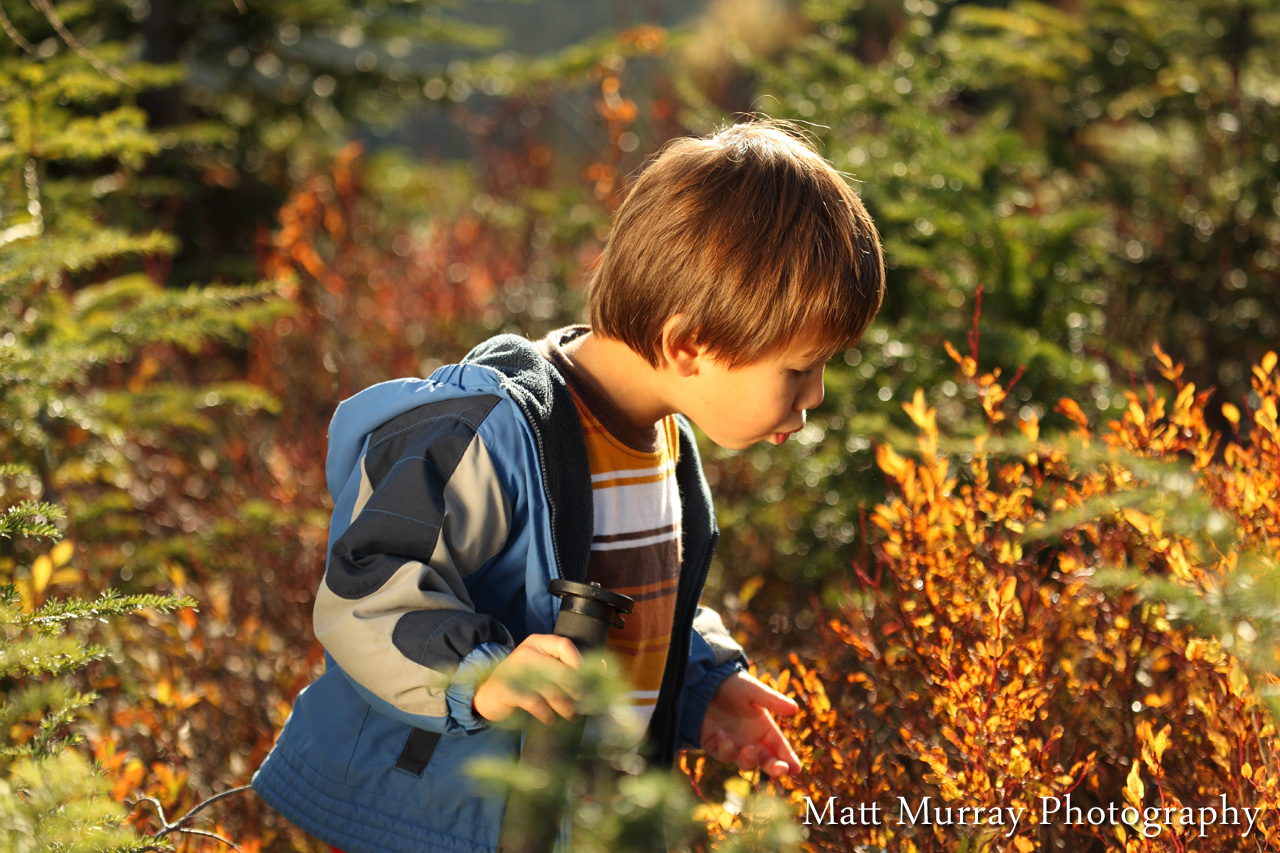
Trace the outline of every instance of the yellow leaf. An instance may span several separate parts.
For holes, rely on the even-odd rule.
[[[926,407],[923,389],[918,387],[914,392],[912,402],[902,404],[903,408],[916,424],[917,426],[921,426],[921,418]]]
[[[33,611],[35,604],[35,594],[32,588],[32,583],[30,578],[20,578],[15,580],[14,585],[17,589],[20,597],[22,608],[24,613],[29,613]]]
[[[1209,730],[1207,734],[1211,743],[1213,744],[1215,753],[1219,758],[1224,758],[1230,756],[1233,751],[1228,741],[1219,733],[1213,730]]]
[[[1125,798],[1133,807],[1141,809],[1145,795],[1145,787],[1140,777],[1139,762],[1133,761],[1124,790]]]
[[[1028,418],[1019,418],[1019,429],[1028,439],[1034,442],[1038,440],[1039,436],[1039,422],[1038,417],[1033,414]]]
[[[1125,508],[1122,512],[1129,524],[1143,534],[1150,534],[1151,530],[1148,517],[1143,513],[1137,510],[1130,508]]]
[[[1088,419],[1080,407],[1074,400],[1065,397],[1060,399],[1057,408],[1058,411],[1067,417],[1080,428],[1084,429],[1088,429]]]
[[[1171,725],[1166,724],[1156,736],[1151,740],[1150,747],[1157,761],[1161,759],[1164,752],[1168,745]]]
[[[50,581],[50,585],[67,584],[73,584],[81,581],[81,573],[79,569],[73,568],[63,568],[54,572]]]
[[[55,567],[59,568],[66,565],[70,560],[74,553],[74,544],[68,540],[64,540],[56,545],[49,553]]]
[[[888,445],[882,444],[877,446],[876,451],[877,464],[884,473],[897,480],[901,480],[907,467],[907,460],[899,454]]]
[[[722,828],[726,829],[732,825],[734,816],[721,807],[710,804],[701,804],[694,811],[694,817],[699,820],[708,823],[713,821],[719,824]]]
[[[1261,364],[1264,371],[1269,374],[1275,369],[1277,362],[1277,353],[1274,351],[1268,351],[1263,357]]]
[[[740,602],[744,606],[749,602],[764,584],[764,575],[754,575],[746,581],[740,589],[738,595]]]
[[[944,347],[949,355],[961,368],[962,374],[968,378],[972,378],[976,375],[977,367],[976,363],[972,357],[966,356],[961,356],[954,346],[948,341],[944,341]]]
[[[751,786],[750,782],[746,779],[740,776],[732,776],[724,782],[724,789],[727,795],[735,796],[745,798],[750,794]]]
[[[35,596],[41,594],[47,586],[52,575],[54,566],[49,556],[41,554],[33,563],[31,569],[31,580]]]
[[[1160,362],[1165,368],[1172,368],[1173,365],[1172,360],[1158,343],[1153,345],[1153,351]]]
[[[1227,675],[1228,686],[1232,694],[1237,697],[1242,696],[1248,687],[1248,679],[1246,675],[1239,666],[1232,666]]]
[[[1027,838],[1022,836],[1020,836],[1014,839],[1014,846],[1018,853],[1033,853],[1035,850],[1035,846],[1033,842]]]
[[[1175,411],[1184,410],[1188,408],[1193,400],[1195,392],[1195,387],[1194,383],[1187,383],[1178,394],[1174,405]]]
[[[1016,592],[1017,578],[1012,576],[1005,579],[1000,590],[1000,602],[1002,606],[1008,606],[1013,600]]]
[[[1248,780],[1252,778],[1253,772],[1253,768],[1249,762],[1245,762],[1241,768],[1241,775]]]
[[[1233,426],[1237,426],[1239,422],[1240,414],[1238,407],[1230,403],[1224,403],[1221,408],[1222,414]]]

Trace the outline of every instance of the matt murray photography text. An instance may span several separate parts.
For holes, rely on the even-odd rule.
[[[1038,819],[1025,822],[1051,825],[1101,827],[1123,824],[1149,838],[1157,836],[1167,829],[1188,828],[1204,838],[1208,828],[1215,825],[1238,828],[1241,839],[1253,833],[1261,809],[1230,805],[1226,796],[1197,806],[1136,808],[1128,804],[1077,805],[1069,794],[1061,797],[1039,797]],[[820,806],[805,796],[804,824],[859,826],[901,825],[983,827],[1001,829],[1005,837],[1012,837],[1027,817],[1027,807],[994,807],[947,805],[926,796],[913,800],[900,796],[889,809],[882,809],[878,802],[846,803],[833,795]]]

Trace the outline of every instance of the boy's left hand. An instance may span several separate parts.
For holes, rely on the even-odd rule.
[[[800,761],[774,720],[774,714],[795,715],[799,709],[795,702],[744,672],[738,672],[722,681],[708,707],[700,733],[702,748],[716,760],[737,764],[740,770],[750,771],[758,769],[774,777],[800,772]]]

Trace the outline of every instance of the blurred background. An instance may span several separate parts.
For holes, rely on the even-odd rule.
[[[723,533],[708,592],[764,669],[786,669],[816,713],[798,738],[831,728],[865,743],[864,767],[846,753],[802,785],[865,785],[868,798],[923,785],[1008,804],[1066,777],[1101,802],[1122,797],[1136,767],[1164,786],[1150,742],[1166,719],[1188,766],[1170,771],[1168,797],[1218,790],[1191,767],[1222,738],[1256,745],[1220,767],[1239,797],[1275,795],[1274,725],[1275,516],[1273,357],[1280,307],[1280,7],[1270,0],[1061,0],[1052,3],[924,0],[184,0],[34,0],[0,6],[0,501],[15,522],[0,535],[0,583],[10,583],[8,643],[43,630],[21,614],[106,590],[191,596],[199,607],[75,625],[68,636],[102,649],[66,682],[97,701],[17,696],[61,671],[6,669],[1,795],[20,814],[20,757],[78,750],[95,762],[89,786],[108,813],[146,793],[177,815],[212,792],[246,782],[323,656],[309,629],[331,506],[322,476],[327,422],[337,402],[376,380],[428,373],[499,330],[535,337],[582,317],[582,289],[632,177],[663,142],[755,115],[792,121],[854,185],[882,232],[888,267],[887,301],[864,340],[829,366],[826,402],[794,442],[736,453],[704,448]],[[984,605],[990,588],[1042,668],[1025,682],[1057,698],[1008,713],[1006,739],[974,740],[937,705],[960,678],[944,650],[1003,630],[960,613]],[[302,836],[247,796],[219,806],[207,826],[250,849],[310,849]],[[809,839],[810,849],[1006,849],[925,834]],[[1069,842],[1047,829],[1007,849],[1178,849],[1169,835],[1136,848],[1102,831]],[[932,599],[933,578],[955,570],[952,609],[918,630],[954,632],[890,649]],[[1068,709],[1093,688],[1101,698],[1072,748],[1050,756]],[[970,758],[985,751],[1049,781],[979,782]],[[1217,678],[1242,702],[1227,734],[1205,729]],[[1089,455],[1079,440],[1096,428],[1100,446],[1170,463],[1172,472]],[[930,464],[920,432],[942,436],[941,467],[908,475],[897,452]],[[1017,443],[1075,433],[1061,463]],[[1003,650],[978,648],[994,689],[1010,679]],[[998,552],[1009,522],[1053,531]],[[153,809],[129,811],[135,832],[158,831]],[[984,448],[1015,460],[983,480]],[[1081,686],[1080,653],[1106,669]],[[1163,679],[1185,686],[1143,707]],[[1132,573],[1103,585],[1091,578],[1109,567]],[[225,849],[212,840],[186,837],[185,849]],[[1180,574],[1170,548],[1203,569]],[[905,571],[903,553],[938,563]],[[863,651],[837,664],[834,647]]]

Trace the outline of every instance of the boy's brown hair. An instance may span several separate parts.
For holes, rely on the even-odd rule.
[[[879,308],[884,293],[884,267],[878,232],[860,200],[838,172],[786,126],[774,122],[754,121],[725,128],[705,139],[684,138],[673,141],[645,168],[615,216],[612,232],[589,290],[590,321],[596,332],[622,341],[657,367],[663,327],[671,316],[682,315],[674,338],[706,346],[712,357],[736,368],[803,341],[815,353],[832,353],[857,341]]]

